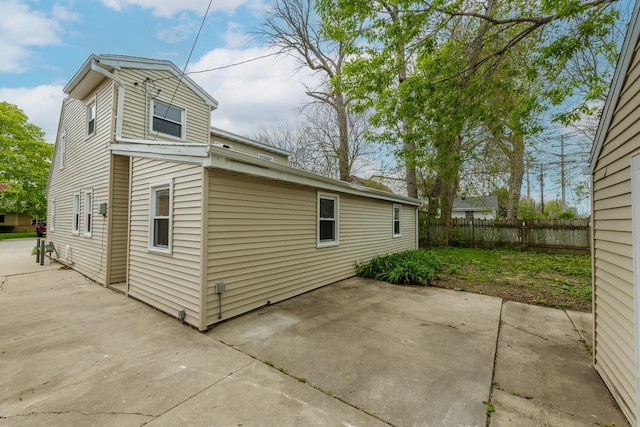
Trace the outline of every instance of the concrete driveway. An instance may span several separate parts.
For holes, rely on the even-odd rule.
[[[35,242],[31,240],[0,242],[0,425],[147,425],[279,426],[322,425],[334,426],[418,425],[449,426],[556,425],[627,425],[591,364],[591,357],[580,340],[589,340],[591,315],[504,302],[496,298],[431,288],[404,287],[353,278],[228,321],[203,334],[148,306],[101,287],[73,271],[56,264],[36,265],[30,251]],[[488,421],[488,408],[496,408]]]

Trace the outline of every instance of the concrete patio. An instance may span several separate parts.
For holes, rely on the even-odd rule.
[[[487,425],[487,408],[496,408],[489,420],[491,426],[522,425],[628,425],[590,363],[591,357],[582,341],[590,342],[591,315],[511,303],[496,298],[433,288],[403,287],[355,278],[346,280],[226,322],[203,334],[144,304],[97,285],[81,275],[58,264],[37,265],[30,252],[35,240],[0,241],[0,419],[0,425],[178,425],[255,426],[316,425],[338,426]]]

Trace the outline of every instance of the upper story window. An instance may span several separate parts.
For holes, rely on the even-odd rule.
[[[271,156],[260,153],[257,153],[257,157],[260,159],[268,161],[273,161],[273,157]]]
[[[393,207],[393,237],[397,237],[401,236],[401,205],[394,204]]]
[[[184,139],[185,117],[185,110],[154,100],[152,103],[152,119],[151,128],[153,132],[157,132],[177,138]]]
[[[318,193],[317,222],[318,220],[317,247],[332,246],[339,245],[339,195]]]
[[[87,106],[86,117],[86,136],[89,137],[95,134],[96,128],[96,102],[94,98]]]

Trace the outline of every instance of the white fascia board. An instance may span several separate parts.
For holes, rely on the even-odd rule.
[[[286,150],[263,143],[219,128],[211,127],[210,130],[212,136],[217,136],[242,143],[257,148],[277,154],[286,156],[290,156],[290,152]]]
[[[640,1],[636,1],[634,9],[627,31],[605,104],[599,123],[590,155],[589,166],[590,175],[594,173],[596,164],[606,137],[625,81],[638,40],[640,32],[640,24],[638,21],[640,9]]]
[[[205,144],[173,144],[159,144],[152,141],[146,141],[146,143],[115,143],[110,145],[109,148],[112,154],[123,155],[131,157],[152,158],[152,159],[176,161],[197,164],[202,164],[204,159],[207,155],[207,145]]]
[[[202,164],[206,167],[282,181],[329,191],[355,195],[420,207],[424,204],[421,200],[401,196],[340,181],[335,180],[275,163],[249,157],[240,153],[235,152],[212,146],[209,149],[209,155]]]

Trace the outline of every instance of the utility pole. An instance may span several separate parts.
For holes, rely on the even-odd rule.
[[[561,174],[561,194],[562,208],[563,212],[566,208],[565,191],[565,160],[564,147],[565,149],[564,134],[561,137],[561,152],[560,156]]]
[[[544,216],[544,178],[543,169],[543,165],[541,162],[540,167],[540,177],[539,175],[540,181],[540,190],[541,208],[541,212]]]

